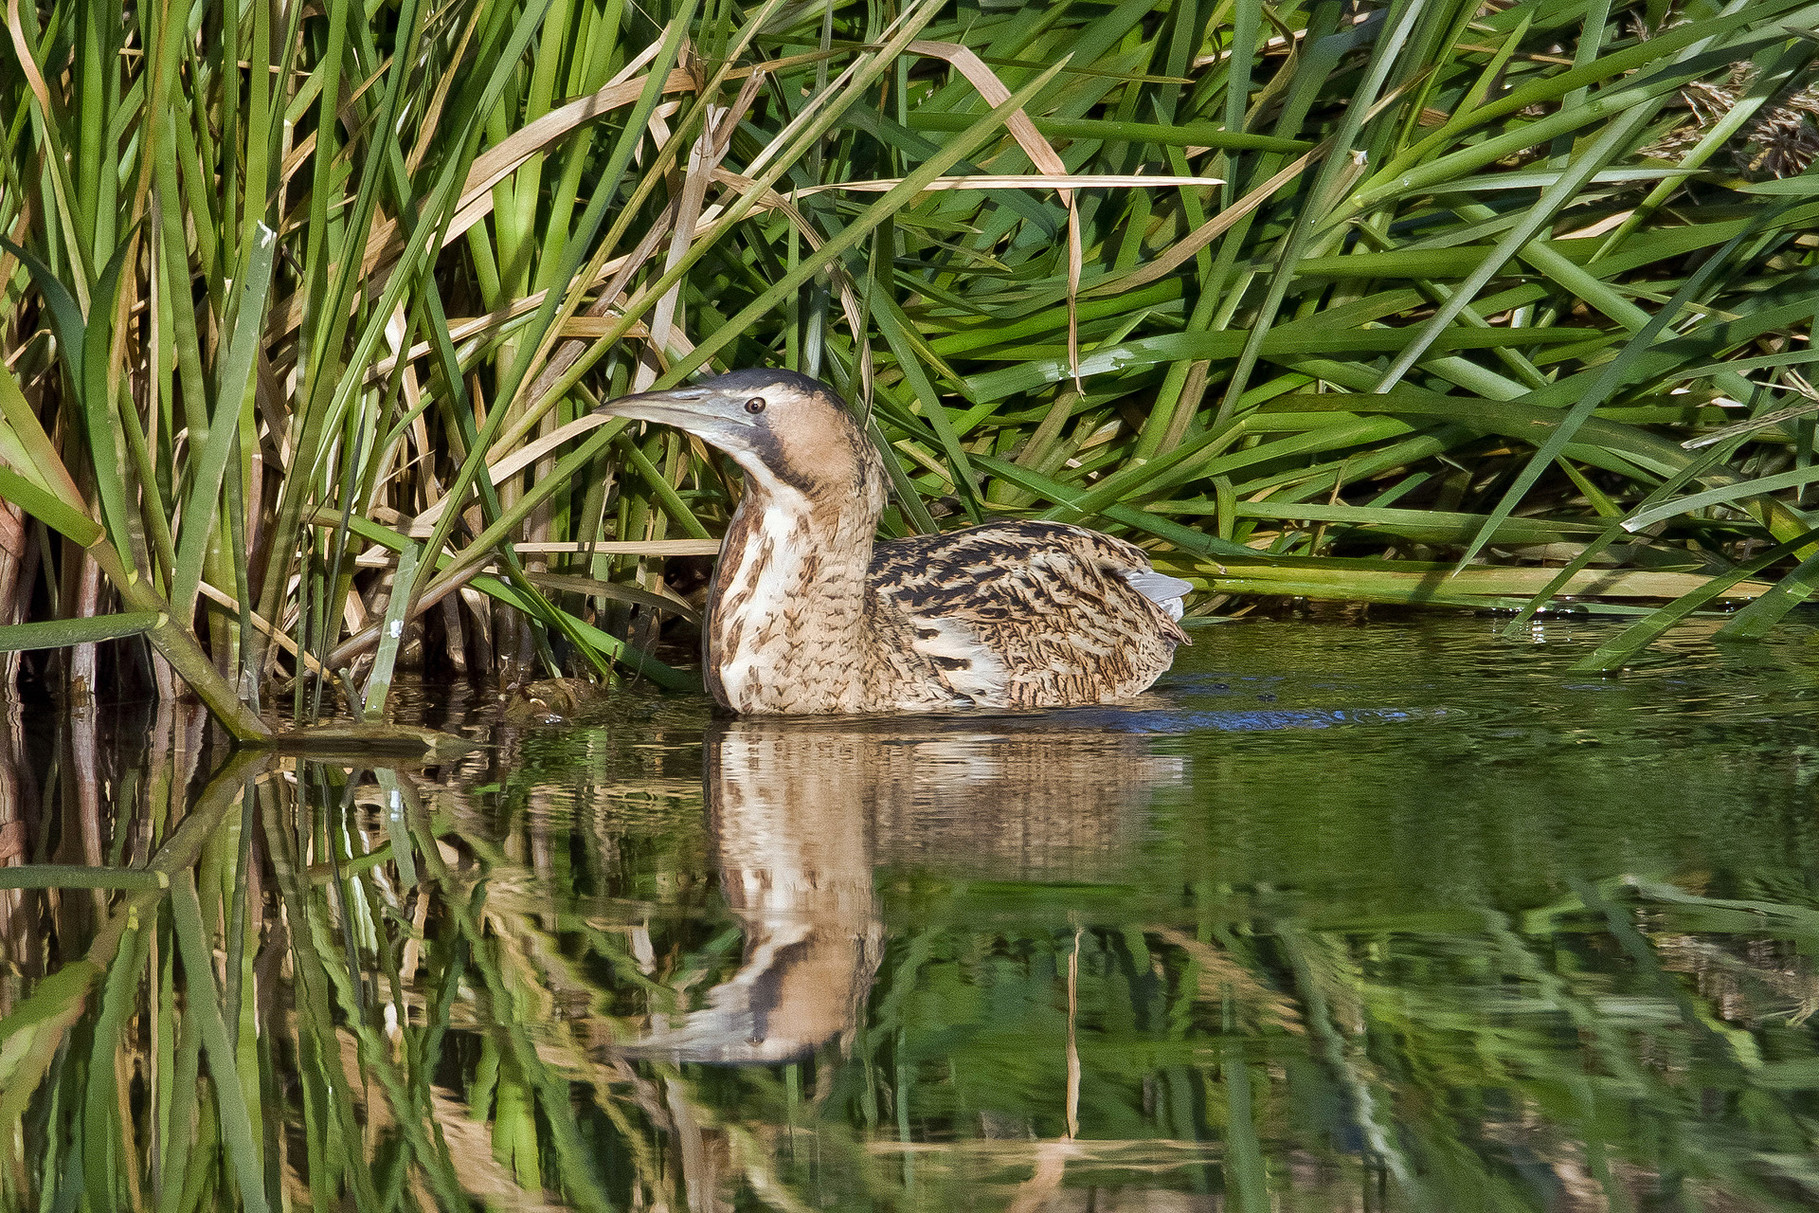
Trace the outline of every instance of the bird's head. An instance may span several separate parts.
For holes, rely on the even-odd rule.
[[[749,475],[774,479],[811,495],[872,480],[878,458],[858,423],[831,387],[807,376],[783,370],[745,369],[710,378],[695,385],[628,395],[601,405],[601,413],[675,426],[730,454]]]

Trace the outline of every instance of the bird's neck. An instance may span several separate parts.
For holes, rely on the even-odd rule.
[[[707,678],[716,700],[740,713],[777,713],[803,710],[796,704],[813,702],[826,711],[864,711],[868,676],[868,572],[878,520],[884,504],[883,475],[874,452],[846,484],[806,486],[787,482],[761,467],[746,466],[746,494],[729,527],[711,592],[707,625]]]

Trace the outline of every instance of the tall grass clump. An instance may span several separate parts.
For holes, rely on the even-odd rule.
[[[1747,598],[1725,633],[1757,636],[1812,592],[1819,572],[1804,496],[1816,479],[1810,339],[1819,199],[1810,79],[1819,6],[1786,0],[1683,4],[1403,2],[797,5],[576,0],[104,6],[93,0],[10,5],[0,60],[0,642],[35,656],[29,671],[78,695],[128,675],[168,695],[187,685],[242,737],[260,734],[275,695],[299,716],[340,698],[376,715],[395,665],[429,660],[514,681],[562,669],[690,682],[650,654],[655,617],[690,614],[659,558],[711,552],[731,491],[721,465],[688,439],[590,415],[600,398],[734,365],[783,364],[829,379],[869,412],[893,468],[897,532],[1010,513],[1078,520],[1130,535],[1210,592],[1200,609],[1254,594],[1538,610],[1570,597],[1622,612],[1665,602],[1585,663],[1611,669],[1688,611]]]

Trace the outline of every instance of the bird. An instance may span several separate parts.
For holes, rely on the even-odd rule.
[[[878,541],[877,527],[886,503],[885,465],[865,429],[832,387],[797,372],[752,367],[714,376],[693,385],[625,395],[599,406],[604,414],[676,427],[727,453],[743,473],[744,493],[728,527],[709,589],[704,631],[704,679],[715,701],[735,714],[774,716],[925,712],[968,708],[1045,709],[1127,701],[1152,686],[1187,639],[1178,622],[1190,583],[1156,572],[1141,547],[1081,526],[1046,520],[1004,519],[949,532]]]

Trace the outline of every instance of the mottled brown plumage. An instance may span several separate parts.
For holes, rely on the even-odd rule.
[[[792,372],[746,370],[711,379],[697,386],[623,397],[603,411],[677,426],[728,452],[745,472],[746,492],[728,531],[712,584],[706,626],[706,678],[718,702],[739,713],[792,715],[930,710],[960,706],[1059,707],[1124,700],[1146,689],[1170,663],[1175,647],[1187,639],[1175,622],[1187,583],[1154,573],[1141,548],[1088,529],[1054,522],[1003,521],[949,533],[874,543],[877,523],[885,503],[885,476],[879,454],[831,388]]]

